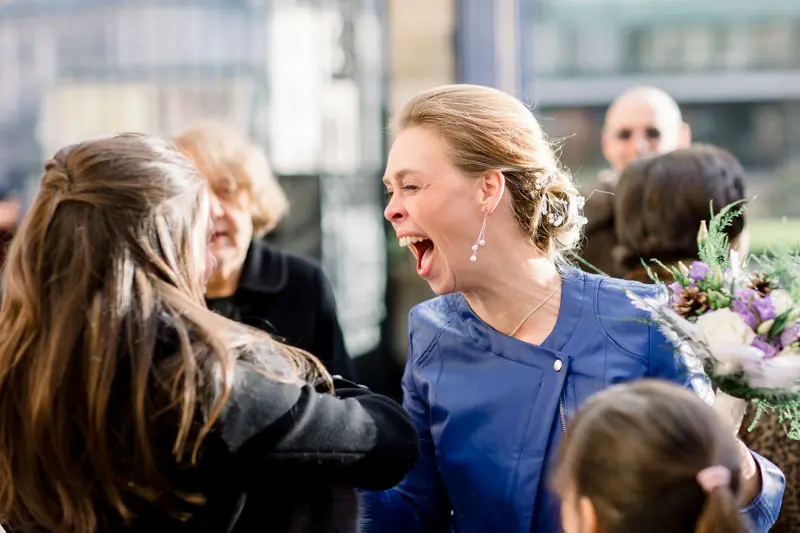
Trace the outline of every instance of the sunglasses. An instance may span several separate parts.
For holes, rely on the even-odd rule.
[[[661,138],[661,133],[659,129],[653,127],[649,127],[644,130],[645,136],[648,140],[657,140]],[[633,130],[625,128],[616,132],[616,136],[618,140],[626,141],[631,139],[633,136]]]

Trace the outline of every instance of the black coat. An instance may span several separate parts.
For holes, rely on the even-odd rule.
[[[361,520],[355,489],[381,490],[391,488],[402,480],[418,458],[420,441],[403,408],[393,401],[343,380],[336,380],[336,398],[314,392],[310,386],[303,388],[277,384],[256,374],[250,374],[250,382],[239,388],[239,393],[221,423],[214,450],[204,458],[207,464],[212,462],[211,494],[218,497],[222,505],[209,508],[204,516],[198,516],[194,523],[215,526],[197,531],[244,533],[269,531],[279,533],[357,533]]]
[[[160,470],[172,486],[186,494],[203,494],[205,504],[191,505],[173,497],[165,497],[170,513],[155,504],[127,501],[137,518],[127,526],[115,511],[101,505],[97,508],[100,522],[99,533],[358,533],[360,520],[356,489],[381,490],[393,487],[408,473],[419,455],[419,440],[413,425],[401,405],[342,379],[336,380],[336,395],[318,392],[310,385],[283,384],[267,378],[240,362],[240,370],[226,408],[203,443],[197,467],[177,466],[170,454],[171,439],[165,439],[159,448]],[[174,518],[175,505],[190,516],[187,521]],[[174,437],[176,427],[169,425],[158,429]],[[11,533],[28,533],[34,530],[5,527]],[[116,452],[130,457],[130,449]]]
[[[209,308],[231,319],[265,331],[289,345],[300,348],[314,355],[323,362],[331,374],[338,375],[355,381],[354,364],[346,349],[341,328],[338,321],[332,288],[320,266],[315,262],[278,249],[260,239],[255,239],[251,244],[244,263],[239,285],[234,295],[228,298],[207,299]]]

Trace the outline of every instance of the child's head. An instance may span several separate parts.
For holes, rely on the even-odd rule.
[[[736,496],[740,485],[740,457],[734,434],[703,401],[690,392],[675,385],[656,381],[640,381],[613,387],[595,396],[582,407],[569,427],[561,449],[555,484],[562,501],[562,520],[565,533],[628,533],[644,531],[651,533],[745,533],[746,529],[740,517]]]

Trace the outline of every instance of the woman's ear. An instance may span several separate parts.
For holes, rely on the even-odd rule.
[[[691,146],[692,142],[692,134],[690,126],[686,122],[682,123],[682,124],[680,129],[677,148],[687,148]]]
[[[487,173],[479,179],[478,204],[482,206],[482,210],[492,213],[500,204],[503,198],[505,191],[505,177],[501,171],[492,171]]]

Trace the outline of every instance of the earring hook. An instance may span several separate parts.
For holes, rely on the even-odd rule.
[[[500,192],[497,200],[492,208],[485,208],[484,211],[483,219],[480,231],[476,240],[472,247],[472,253],[469,260],[473,263],[477,261],[477,255],[478,249],[486,244],[485,240],[487,221],[490,214],[494,212],[502,200],[505,190],[505,177],[503,173],[499,172],[501,180]]]

